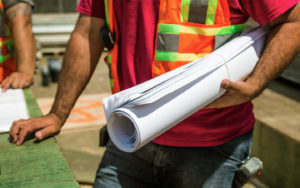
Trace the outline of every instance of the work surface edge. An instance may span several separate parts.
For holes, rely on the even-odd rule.
[[[16,187],[40,187],[38,188],[46,187],[61,187],[68,188],[79,187],[79,186],[74,177],[54,138],[50,138],[42,142],[38,142],[34,138],[27,141],[21,146],[16,146],[8,141],[9,135],[8,133],[0,134],[0,166],[1,170],[0,179],[0,188],[9,187],[9,188]],[[41,112],[34,98],[30,89],[24,89],[24,93],[30,117],[36,117],[41,115]]]

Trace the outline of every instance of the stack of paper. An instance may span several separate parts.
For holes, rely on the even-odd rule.
[[[113,95],[103,100],[103,104],[107,120],[109,135],[114,144],[121,150],[127,152],[133,152],[197,111],[213,101],[225,93],[225,90],[220,87],[220,84],[223,79],[229,79],[233,81],[243,80],[252,72],[258,60],[263,49],[265,38],[267,32],[265,28],[259,28],[234,39],[207,56],[178,68],[165,74],[133,87]]]
[[[21,89],[10,89],[3,93],[2,92],[1,87],[0,90],[0,133],[7,132],[10,130],[10,126],[12,125],[13,121],[21,119],[26,119],[29,117],[25,100],[23,92]]]

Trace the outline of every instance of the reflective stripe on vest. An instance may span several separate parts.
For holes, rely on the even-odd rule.
[[[214,49],[215,49],[231,38],[233,33],[239,33],[244,29],[244,24],[238,25],[234,25],[222,27],[208,28],[202,28],[191,26],[180,25],[172,24],[159,24],[157,39],[157,46],[156,51],[155,60],[170,61],[193,61],[200,58],[209,53],[211,53],[212,49],[209,44],[202,42],[208,39],[210,43],[214,36]],[[194,38],[194,44],[198,39],[199,41],[197,46],[191,44],[191,40],[187,42],[190,47],[184,46],[184,49],[179,49],[180,35],[184,34],[192,34],[186,37]],[[198,48],[201,53],[189,53],[185,51],[194,51]],[[205,46],[201,46],[201,43],[207,46],[209,48],[205,49]],[[178,52],[182,51],[183,53]],[[192,49],[186,49],[190,48]]]
[[[160,8],[158,26],[157,30],[155,54],[152,71],[153,77],[163,74],[178,67],[207,55],[226,42],[242,32],[244,28],[244,24],[236,25],[231,25],[229,7],[226,0],[183,0],[179,1],[167,0],[162,0],[160,4]]]
[[[192,22],[196,23],[209,25],[213,25],[214,21],[217,4],[217,1],[213,0],[204,0],[200,1],[186,0],[182,0],[181,3],[181,15],[180,13],[181,18],[181,22]],[[206,15],[206,17],[204,16],[202,15]]]
[[[155,52],[152,70],[153,77],[157,76],[190,62],[200,58],[208,54],[229,40],[242,32],[244,28],[244,24],[236,25],[231,25],[229,7],[226,0],[161,0],[159,10],[159,20],[158,20],[156,37]],[[118,39],[115,40],[114,47],[109,53],[107,57],[107,61],[110,69],[111,84],[113,93],[120,91],[121,90],[115,88],[120,88],[117,73]],[[107,25],[115,37],[118,38],[116,21],[114,17],[113,6],[113,0],[105,0],[106,20]]]

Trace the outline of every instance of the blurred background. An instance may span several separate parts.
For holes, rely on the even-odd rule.
[[[255,114],[257,118],[257,123],[255,130],[253,149],[253,155],[259,157],[264,163],[264,170],[263,175],[246,185],[247,188],[254,187],[298,187],[300,174],[299,170],[300,164],[300,91],[300,54],[279,78],[270,83],[267,90],[259,97],[254,101],[255,105]],[[105,97],[110,95],[110,91],[108,77],[108,70],[103,61],[104,52],[93,76],[87,87],[77,102],[68,120],[60,133],[56,138],[62,152],[81,187],[91,187],[95,174],[104,151],[104,148],[98,146],[99,134],[99,130],[105,123],[105,118],[102,106],[101,100]],[[34,0],[36,5],[33,14],[33,28],[37,44],[37,59],[35,73],[35,82],[32,88],[33,93],[41,109],[44,114],[48,113],[54,100],[57,84],[61,68],[66,45],[76,22],[78,15],[75,9],[80,0]],[[250,20],[247,25],[248,30],[256,26],[254,22]]]

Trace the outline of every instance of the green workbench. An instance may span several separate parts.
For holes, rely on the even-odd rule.
[[[22,146],[16,146],[8,141],[9,136],[8,132],[0,135],[0,188],[36,188],[47,188],[68,188],[79,187],[79,186],[75,179],[54,138],[50,138],[42,142],[37,142],[34,138],[27,141]],[[34,98],[30,89],[24,89],[25,97],[30,117],[36,117],[41,115],[41,112]]]

